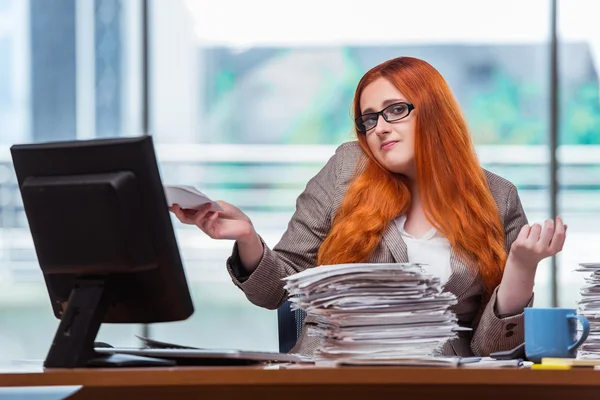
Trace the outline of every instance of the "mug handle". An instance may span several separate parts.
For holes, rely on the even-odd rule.
[[[571,351],[578,348],[587,338],[590,332],[590,327],[589,322],[586,317],[579,315],[574,315],[572,314],[567,316],[568,319],[574,319],[578,320],[581,324],[583,329],[581,336],[576,340],[576,342],[569,346],[568,350]]]

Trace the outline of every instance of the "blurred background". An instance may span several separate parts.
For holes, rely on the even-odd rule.
[[[597,0],[452,0],[380,0],[360,1],[341,0],[286,2],[274,0],[231,0],[227,2],[192,0],[0,0],[0,349],[0,359],[44,359],[58,324],[52,313],[18,192],[9,151],[10,144],[137,135],[148,132],[154,136],[164,183],[195,185],[212,198],[235,203],[252,217],[257,229],[271,246],[279,240],[295,208],[295,198],[341,143],[352,139],[351,102],[355,86],[364,72],[381,61],[401,55],[424,58],[444,75],[465,112],[483,166],[517,184],[530,222],[544,222],[555,206],[570,227],[564,251],[555,260],[556,275],[549,259],[540,265],[536,281],[536,306],[575,306],[584,277],[574,270],[579,262],[600,261],[600,31],[596,27],[600,4]],[[194,316],[185,322],[149,325],[103,325],[98,339],[120,346],[137,345],[134,334],[149,333],[153,338],[201,347],[277,350],[276,312],[252,306],[230,280],[224,265],[233,245],[228,241],[213,241],[198,230],[174,224],[196,308]],[[557,133],[557,193],[550,186],[553,168],[553,131]],[[558,103],[553,107],[550,99],[558,92]]]

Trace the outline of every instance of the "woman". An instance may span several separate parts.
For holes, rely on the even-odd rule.
[[[480,166],[460,109],[443,77],[425,61],[408,57],[400,57],[383,63],[368,71],[357,85],[354,101],[354,110],[357,141],[343,144],[320,172],[310,180],[297,201],[296,210],[280,242],[271,250],[255,231],[249,217],[232,205],[222,201],[223,212],[209,212],[208,206],[197,211],[183,210],[176,205],[171,209],[182,222],[196,225],[212,238],[237,240],[227,264],[233,280],[254,304],[271,309],[277,308],[287,299],[281,278],[317,265],[360,262],[383,263],[419,262],[429,264],[445,285],[445,289],[455,294],[459,302],[453,308],[461,325],[471,327],[472,331],[446,344],[442,353],[449,355],[487,355],[491,352],[510,349],[523,342],[523,309],[532,305],[534,279],[538,262],[563,250],[566,228],[561,219],[529,226],[514,185]],[[307,354],[314,351],[319,344],[317,338],[307,336],[305,328],[293,351]]]

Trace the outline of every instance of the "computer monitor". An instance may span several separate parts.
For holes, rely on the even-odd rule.
[[[150,323],[185,320],[194,310],[171,221],[155,155],[152,137],[144,136],[132,138],[104,139],[16,145],[10,148],[25,211],[40,267],[43,274],[55,316],[61,320],[45,362],[45,367],[60,368],[86,367],[99,355],[94,352],[94,342],[101,323]]]

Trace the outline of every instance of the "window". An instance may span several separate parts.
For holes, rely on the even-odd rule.
[[[213,198],[229,201],[246,211],[269,246],[277,243],[294,210],[296,197],[342,142],[352,140],[351,101],[358,80],[367,69],[389,58],[406,55],[423,58],[439,69],[451,86],[467,118],[483,166],[517,184],[530,222],[543,222],[550,214],[549,188],[550,2],[546,0],[483,2],[472,0],[440,1],[372,0],[368,14],[362,2],[337,0],[290,3],[267,0],[242,1],[148,0],[148,37],[144,37],[141,0],[0,0],[0,254],[0,340],[5,358],[44,358],[57,326],[36,259],[12,168],[9,145],[24,142],[138,135],[145,125],[144,38],[148,44],[148,112],[150,133],[154,136],[164,182],[195,185]],[[572,306],[580,280],[570,272],[579,261],[593,261],[598,236],[593,233],[599,214],[600,167],[597,155],[600,121],[597,68],[600,40],[591,17],[598,14],[594,0],[560,1],[561,64],[560,157],[560,210],[569,225],[569,239],[560,259],[561,304]],[[173,220],[197,312],[187,321],[149,326],[149,333],[157,339],[204,347],[277,350],[276,313],[253,306],[231,282],[224,265],[233,243],[213,240]],[[141,326],[102,326],[99,339],[120,346],[135,344]],[[550,262],[540,264],[536,282],[536,306],[550,306]]]
[[[162,146],[160,155],[165,181],[197,185],[210,196],[232,202],[250,215],[258,231],[272,247],[282,235],[295,208],[295,200],[307,182],[325,163],[339,144],[352,139],[351,101],[357,82],[367,69],[382,61],[404,54],[426,59],[446,77],[465,112],[484,166],[518,184],[530,221],[542,221],[549,216],[548,166],[549,8],[548,1],[485,3],[464,0],[452,2],[379,0],[371,3],[371,10],[391,10],[366,14],[362,3],[343,1],[284,3],[269,0],[228,2],[168,1],[151,1],[151,131]],[[232,284],[224,266],[232,248],[231,242],[211,240],[198,230],[178,225],[178,237],[199,310],[189,321],[152,327],[151,332],[159,338],[205,346],[277,349],[275,313],[250,304],[238,288]],[[539,267],[536,305],[549,304],[549,266]]]
[[[52,313],[42,275],[36,257],[13,171],[9,150],[10,144],[38,141],[68,140],[139,134],[141,125],[140,37],[141,5],[140,0],[67,0],[57,1],[35,0],[0,0],[0,137],[0,341],[3,345],[3,358],[45,358],[58,324]],[[102,326],[99,339],[124,345],[133,345],[140,326]]]
[[[600,82],[598,74],[600,63],[600,35],[593,17],[600,12],[600,4],[592,0],[558,1],[558,26],[560,37],[559,58],[559,94],[560,98],[559,119],[559,146],[557,155],[559,163],[558,180],[559,184],[558,205],[568,224],[568,241],[559,259],[558,281],[560,305],[573,308],[579,299],[579,290],[587,274],[573,271],[580,262],[597,262],[600,258],[598,243],[600,243],[600,232],[597,228],[600,222],[600,98],[599,94]]]

